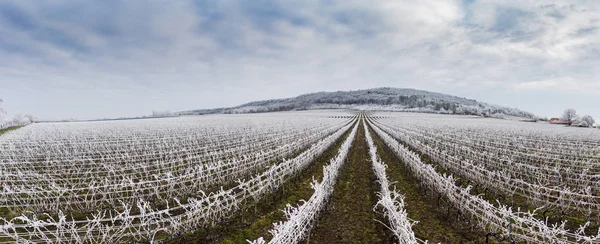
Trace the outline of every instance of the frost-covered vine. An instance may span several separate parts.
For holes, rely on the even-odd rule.
[[[312,196],[300,206],[294,207],[288,204],[284,210],[287,221],[274,224],[274,228],[270,232],[274,237],[267,243],[297,243],[306,237],[316,220],[319,214],[324,208],[334,189],[340,169],[344,163],[350,148],[355,138],[356,133],[358,129],[358,124],[357,122],[351,132],[340,148],[337,155],[331,159],[329,164],[323,167],[323,179],[320,183],[315,180],[311,183],[314,192]],[[247,242],[255,244],[266,243],[264,237],[260,237],[259,239]]]
[[[315,134],[316,139],[305,139],[283,136],[287,127],[283,126],[282,134],[276,135],[272,147],[279,148],[291,143],[308,144],[306,148],[290,159],[286,159],[281,155],[276,155],[271,159],[275,162],[264,164],[254,171],[252,160],[246,165],[237,161],[240,165],[233,168],[224,168],[226,174],[236,174],[229,177],[230,187],[223,188],[224,183],[215,184],[221,189],[207,190],[198,189],[190,194],[180,193],[183,197],[164,195],[170,191],[181,191],[186,188],[149,186],[153,196],[163,196],[148,198],[143,194],[122,195],[126,198],[119,198],[119,193],[101,195],[108,207],[93,209],[93,214],[87,215],[85,219],[77,218],[63,211],[64,206],[72,206],[70,194],[60,194],[46,202],[39,200],[40,206],[59,210],[55,213],[24,212],[12,218],[0,217],[0,239],[8,239],[19,242],[38,240],[49,242],[98,242],[111,243],[123,241],[152,241],[159,235],[176,235],[215,224],[233,215],[239,209],[258,200],[274,191],[285,181],[302,170],[328,148],[352,126],[352,118],[346,117],[335,119],[323,117],[323,121],[314,116],[312,120],[318,123],[329,122],[313,128],[307,127],[306,121],[297,122],[306,124],[295,133]],[[136,159],[141,162],[132,159],[131,155],[115,153],[126,157],[111,157],[112,162],[117,163],[123,158],[132,161],[123,161],[139,165],[157,163],[156,167],[142,168],[130,176],[144,176],[145,170],[161,176],[161,167],[173,167],[185,173],[193,172],[196,181],[211,180],[193,171],[187,157],[182,158],[177,165],[160,161],[145,161],[143,156]],[[45,168],[40,164],[34,164],[32,169],[42,170],[47,177],[50,173],[80,173],[77,169],[65,172],[57,172],[52,164]],[[215,146],[226,152],[227,148],[244,146],[246,141],[254,141],[249,139],[242,139],[241,143],[230,141],[231,145],[209,142],[208,146]],[[216,157],[212,160],[220,160],[213,150],[201,149],[204,153]],[[162,183],[181,180],[173,176],[167,176]],[[133,188],[140,179],[132,178],[127,187]],[[285,123],[297,123],[288,120],[303,120],[298,117],[293,116],[287,118]],[[105,168],[93,170],[106,172],[108,164],[98,164]],[[208,167],[209,172],[218,172],[220,168]],[[2,172],[3,176],[11,176],[14,171]],[[263,134],[249,130],[245,132],[259,136]],[[18,136],[12,134],[3,140],[11,140]],[[4,186],[4,193],[9,194],[11,189]],[[9,168],[15,163],[9,162],[3,165]],[[107,144],[98,139],[99,147]],[[46,185],[33,190],[48,189]],[[93,146],[93,139],[89,138],[89,146]],[[35,183],[36,176],[27,179]],[[245,151],[237,151],[226,158]],[[240,173],[246,173],[248,177],[240,177]],[[234,134],[224,135],[235,138]],[[95,179],[81,178],[82,181]],[[65,201],[67,205],[57,204]],[[199,165],[208,166],[199,161]],[[67,151],[60,154],[68,155]],[[68,181],[55,180],[63,183]],[[255,151],[251,154],[261,154]],[[138,185],[143,188],[148,185]],[[37,196],[31,190],[32,196]],[[90,173],[89,176],[98,175]],[[158,155],[150,155],[154,158]],[[249,128],[260,128],[255,126]]]
[[[595,235],[589,236],[584,233],[587,224],[581,227],[575,232],[568,231],[565,227],[565,222],[550,225],[545,221],[539,220],[534,216],[535,212],[528,211],[526,212],[520,210],[519,208],[515,210],[498,202],[496,206],[478,196],[470,194],[471,186],[465,188],[455,185],[456,178],[451,175],[444,175],[437,172],[431,165],[423,163],[418,155],[400,143],[394,138],[382,130],[371,122],[375,131],[383,140],[397,155],[417,178],[421,180],[422,184],[447,197],[451,204],[462,213],[467,215],[477,221],[482,228],[496,233],[510,234],[516,238],[531,243],[597,243],[600,238],[600,231]]]
[[[412,228],[417,222],[409,219],[405,208],[404,197],[395,190],[390,190],[390,183],[387,177],[385,163],[381,161],[377,154],[377,150],[365,121],[364,126],[366,140],[369,147],[369,153],[374,171],[380,185],[380,191],[378,192],[379,200],[375,208],[382,207],[384,216],[389,220],[389,228],[398,239],[399,243],[404,244],[418,243]]]

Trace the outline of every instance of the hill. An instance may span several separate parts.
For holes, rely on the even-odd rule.
[[[301,95],[293,98],[275,99],[260,101],[256,101],[229,108],[203,109],[181,112],[179,114],[203,114],[226,113],[251,113],[319,109],[353,109],[387,111],[397,111],[439,113],[473,115],[497,117],[512,116],[534,118],[536,115],[514,108],[510,108],[481,102],[471,99],[421,90],[384,87],[363,90],[328,92],[320,92]]]

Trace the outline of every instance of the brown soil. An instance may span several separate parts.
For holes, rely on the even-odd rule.
[[[357,132],[357,136],[349,152],[346,164],[342,168],[331,199],[325,211],[310,234],[305,243],[395,243],[393,233],[379,222],[387,223],[387,220],[381,215],[373,211],[374,206],[378,199],[376,194],[379,190],[379,185],[376,181],[376,177],[373,171],[368,152],[368,146],[365,140],[364,130],[361,123]]]

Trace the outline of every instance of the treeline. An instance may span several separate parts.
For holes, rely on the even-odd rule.
[[[479,103],[475,105],[464,105],[451,102],[429,99],[425,96],[413,95],[408,96],[402,95],[391,97],[392,96],[383,97],[353,97],[345,99],[338,97],[323,97],[315,99],[305,100],[296,99],[292,100],[286,100],[275,102],[264,102],[260,104],[255,103],[249,106],[245,105],[240,107],[225,109],[223,113],[252,113],[273,112],[297,110],[305,110],[318,108],[322,109],[351,108],[355,105],[379,105],[371,107],[375,110],[406,111],[427,112],[435,113],[452,114],[473,115],[489,117],[496,117],[501,118],[505,116],[514,116],[532,118],[536,117],[533,114],[516,109]]]
[[[474,115],[501,118],[505,116],[513,116],[534,118],[534,115],[517,109],[483,103],[470,99],[445,94],[412,89],[383,87],[365,90],[311,93],[292,98],[257,101],[248,103],[232,108],[208,109],[188,111],[184,114],[236,113],[257,113],[316,109],[357,109],[366,110],[424,112],[431,113]]]

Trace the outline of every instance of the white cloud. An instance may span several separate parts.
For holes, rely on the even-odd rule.
[[[152,110],[177,110],[229,106],[257,99],[285,97],[319,90],[345,90],[383,86],[408,87],[451,93],[487,101],[481,91],[497,91],[501,89],[511,92],[558,90],[568,95],[575,93],[598,94],[600,74],[596,71],[600,58],[600,16],[598,3],[581,1],[547,1],[543,3],[524,1],[476,1],[470,5],[458,1],[305,1],[245,3],[241,1],[178,1],[169,5],[151,1],[142,5],[132,2],[117,2],[115,6],[105,6],[96,2],[55,2],[40,4],[36,1],[19,1],[14,3],[38,29],[18,28],[19,20],[0,21],[0,35],[14,37],[0,42],[0,97],[4,98],[7,109],[33,113],[43,118],[79,117],[86,118],[145,114]],[[508,98],[504,104],[536,112],[539,108]],[[570,84],[568,89],[561,89],[564,83]]]

